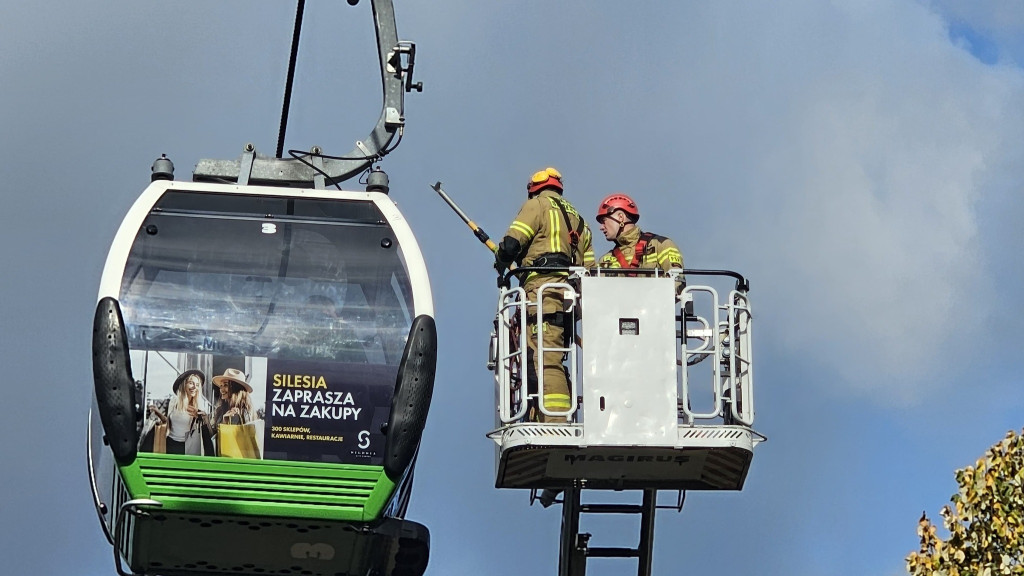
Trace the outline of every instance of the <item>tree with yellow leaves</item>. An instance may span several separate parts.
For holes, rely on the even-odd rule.
[[[952,506],[946,505],[941,511],[944,526],[949,535],[945,541],[937,535],[937,528],[923,513],[918,525],[921,547],[906,558],[907,572],[913,576],[975,576],[1024,575],[1024,436],[1010,431],[1002,441],[992,446],[976,464],[956,471],[956,479],[960,489],[951,499]]]

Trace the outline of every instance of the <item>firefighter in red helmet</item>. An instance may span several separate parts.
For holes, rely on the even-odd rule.
[[[529,301],[536,302],[538,289],[545,283],[565,281],[569,266],[594,267],[595,263],[590,229],[578,211],[562,197],[563,189],[562,175],[553,168],[549,167],[535,173],[527,184],[528,198],[497,247],[495,267],[502,273],[514,262],[524,267],[549,267],[562,269],[558,271],[531,272],[519,279]],[[531,394],[537,394],[537,329],[541,330],[545,348],[565,348],[566,328],[574,321],[572,313],[565,313],[563,298],[550,291],[545,291],[541,307],[541,319],[533,312],[527,316],[528,363],[527,374],[528,388]],[[543,373],[543,406],[547,411],[566,412],[572,405],[562,352],[546,352],[541,362]],[[564,416],[549,416],[533,407],[530,419],[541,422],[567,422]]]
[[[601,229],[607,239],[615,243],[615,247],[598,261],[598,266],[604,268],[658,268],[665,272],[683,268],[683,257],[677,245],[670,238],[642,231],[636,224],[640,217],[639,209],[631,197],[623,193],[613,193],[605,198],[598,206],[597,217]]]

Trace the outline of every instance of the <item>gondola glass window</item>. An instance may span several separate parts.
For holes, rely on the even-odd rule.
[[[412,291],[395,233],[371,201],[306,199],[262,196],[168,192],[146,218],[131,248],[121,286],[121,300],[136,376],[139,351],[156,352],[179,373],[198,368],[207,374],[205,394],[213,406],[219,393],[209,382],[230,367],[243,371],[251,387],[260,418],[282,434],[261,433],[260,454],[283,459],[336,460],[338,443],[351,432],[349,456],[362,454],[375,464],[382,452],[369,446],[382,439],[376,419],[386,423],[394,383],[413,316]]]

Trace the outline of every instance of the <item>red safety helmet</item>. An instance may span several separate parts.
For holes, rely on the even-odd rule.
[[[563,191],[562,176],[555,168],[549,167],[545,169],[534,173],[531,179],[527,184],[527,192],[531,195],[549,187],[557,190],[560,195]]]
[[[623,193],[613,193],[605,198],[599,206],[596,219],[600,222],[604,218],[609,216],[616,210],[623,210],[634,224],[639,220],[640,214],[635,202],[627,195]]]

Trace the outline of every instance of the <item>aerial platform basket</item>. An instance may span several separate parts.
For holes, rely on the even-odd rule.
[[[538,409],[565,422],[530,422],[529,413],[544,390],[543,370],[536,389],[526,383],[527,331],[519,329],[538,308],[522,288],[506,288],[501,291],[489,366],[495,371],[498,427],[488,434],[497,445],[496,487],[534,489],[741,490],[744,484],[756,445],[765,438],[751,428],[754,419],[751,314],[745,278],[727,271],[686,271],[687,280],[736,278],[736,286],[722,290],[713,283],[682,286],[681,274],[664,275],[606,270],[591,273],[573,268],[565,281],[543,285],[538,298],[556,296],[566,301],[566,315],[579,321],[568,328],[567,347],[546,350],[565,353],[572,405],[565,411]]]

